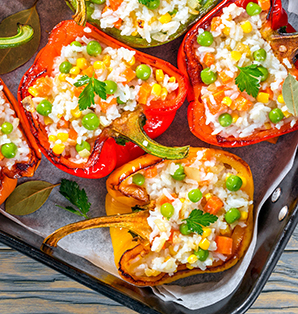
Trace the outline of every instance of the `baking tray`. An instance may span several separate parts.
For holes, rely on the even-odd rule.
[[[230,296],[208,307],[198,310],[189,310],[173,302],[164,302],[152,293],[151,288],[140,288],[133,286],[106,272],[84,259],[58,248],[54,249],[52,257],[39,250],[44,239],[0,214],[0,241],[24,254],[29,256],[118,302],[140,313],[161,313],[165,314],[186,313],[203,314],[214,313],[243,313],[250,307],[261,291],[285,247],[298,221],[298,208],[297,204],[298,186],[298,157],[296,157],[293,168],[279,186],[282,192],[280,198],[274,203],[268,198],[261,210],[259,218],[257,245],[252,261],[240,284]],[[281,146],[298,140],[293,133],[281,137],[276,145],[265,142],[248,147],[227,149],[245,160],[255,160],[250,164],[255,181],[255,198],[259,199],[268,186],[266,180],[268,173],[278,165],[276,157]],[[179,109],[172,125],[158,140],[162,144],[201,146],[209,147],[211,146],[199,140],[190,133],[187,124],[187,101],[183,106]],[[63,0],[52,0],[50,1],[38,1],[37,8],[41,21],[42,35],[39,50],[46,44],[49,31],[62,20],[71,18],[72,13],[66,6]],[[176,56],[182,37],[161,47],[142,50],[145,52],[164,59],[176,65]],[[63,177],[78,181],[84,185],[87,179],[77,179],[71,175],[66,175],[43,158],[41,164],[33,178],[37,180],[44,178],[50,173],[56,181]],[[16,97],[18,84],[22,76],[33,62],[33,58],[24,65],[11,73],[1,76]],[[5,8],[1,8],[0,20],[10,14],[31,6],[36,0],[12,0],[7,2]],[[280,210],[287,205],[289,209],[288,215],[280,222],[278,218]],[[94,184],[104,183],[105,179],[93,180]],[[103,202],[106,191],[101,190],[101,202]],[[258,159],[260,150],[263,152]],[[263,167],[264,164],[272,166]]]

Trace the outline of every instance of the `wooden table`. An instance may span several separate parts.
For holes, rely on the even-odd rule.
[[[0,314],[36,313],[73,314],[96,313],[131,314],[136,312],[127,308],[108,298],[87,288],[80,284],[32,259],[0,243],[0,263],[1,267],[0,278]],[[280,259],[264,289],[252,307],[247,313],[298,313],[298,226]]]

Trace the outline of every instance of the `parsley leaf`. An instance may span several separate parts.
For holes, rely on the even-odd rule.
[[[260,79],[262,75],[261,70],[257,69],[258,65],[254,64],[252,64],[252,65],[244,67],[237,67],[240,71],[240,72],[236,78],[235,82],[242,93],[245,89],[247,93],[255,98],[257,97],[260,87]]]
[[[89,218],[87,215],[91,205],[88,201],[88,198],[84,189],[80,190],[79,186],[75,181],[71,181],[66,179],[62,179],[59,192],[74,205],[78,207],[79,211],[70,206],[63,207],[58,205],[57,206],[73,213],[79,216],[80,216],[84,217],[88,219]]]
[[[103,99],[106,100],[107,97],[105,87],[105,83],[100,81],[93,77],[89,78],[87,75],[83,75],[74,85],[76,87],[80,87],[86,85],[86,86],[79,96],[79,108],[81,111],[86,109],[90,107],[90,106],[94,104],[94,94],[96,94]]]
[[[208,213],[203,213],[203,211],[198,209],[194,209],[190,214],[188,218],[182,220],[185,221],[188,227],[188,229],[201,235],[203,234],[203,230],[202,226],[206,227],[215,222],[218,218],[218,217],[212,214]]]

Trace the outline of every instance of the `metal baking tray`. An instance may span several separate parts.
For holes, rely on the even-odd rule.
[[[279,186],[282,192],[280,198],[274,203],[268,198],[261,210],[259,219],[257,245],[251,263],[240,284],[230,296],[208,307],[198,310],[189,310],[173,302],[164,302],[152,293],[151,288],[140,288],[133,286],[106,272],[84,259],[58,248],[54,249],[52,257],[44,253],[40,249],[43,239],[39,236],[0,214],[0,241],[26,255],[35,259],[96,291],[140,313],[189,314],[244,313],[250,307],[261,291],[285,247],[298,221],[298,207],[297,203],[298,193],[298,157],[296,157],[293,167]],[[274,167],[278,167],[278,161],[275,157],[283,144],[293,142],[296,138],[293,133],[281,137],[276,145],[264,142],[248,147],[230,149],[228,150],[246,160],[254,160],[250,164],[255,180],[255,195],[258,199],[265,192],[267,184],[266,177]],[[188,129],[187,120],[187,101],[178,111],[175,120],[168,130],[157,140],[163,144],[174,145],[209,146],[192,135]],[[62,20],[71,18],[72,13],[67,7],[63,0],[52,0],[49,8],[49,1],[39,1],[36,7],[41,19],[42,36],[39,50],[46,44],[49,31]],[[177,66],[176,57],[182,38],[178,39],[161,47],[145,49],[143,51],[166,60]],[[16,97],[18,84],[22,76],[33,62],[33,58],[24,65],[11,73],[1,76]],[[67,177],[64,173],[50,164],[44,157],[33,179],[46,179],[49,173],[57,180],[62,177]],[[0,21],[6,16],[31,6],[36,0],[10,0],[0,13]],[[289,209],[288,215],[280,222],[278,218],[280,210],[287,205]],[[91,181],[104,185],[105,179]],[[106,191],[102,189],[101,196],[102,205]],[[87,182],[88,178],[79,182],[82,183]],[[270,163],[270,167],[263,166]],[[74,176],[71,180],[77,180]]]

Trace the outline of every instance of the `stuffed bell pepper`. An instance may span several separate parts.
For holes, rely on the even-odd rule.
[[[186,96],[187,87],[185,78],[177,69],[167,62],[134,50],[122,44],[90,25],[83,27],[78,25],[73,21],[63,21],[52,30],[48,43],[37,56],[33,66],[26,72],[19,86],[19,99],[23,115],[31,123],[31,132],[35,137],[44,155],[58,168],[74,175],[90,178],[101,178],[110,173],[115,167],[140,155],[143,151],[127,141],[130,140],[146,151],[164,158],[177,159],[185,157],[189,147],[177,148],[170,148],[162,146],[151,140],[165,131],[172,121],[178,108],[182,105]],[[126,146],[118,146],[113,138],[117,138],[117,142]],[[143,132],[143,127],[150,137]]]
[[[227,152],[213,149],[191,148],[188,158],[176,161],[165,160],[151,155],[142,156],[124,165],[111,174],[107,181],[106,213],[111,217],[94,218],[62,227],[45,239],[43,249],[49,246],[56,246],[59,240],[68,234],[82,230],[103,227],[110,227],[115,260],[119,273],[124,280],[140,286],[152,286],[170,282],[191,275],[209,272],[218,272],[226,270],[236,264],[246,251],[251,239],[253,227],[253,184],[252,175],[247,164],[237,156]]]
[[[65,0],[69,7],[75,12],[74,20],[83,25],[86,19],[92,24],[99,28],[108,34],[132,47],[144,48],[161,45],[175,39],[187,31],[191,25],[217,4],[218,0],[177,0],[173,1],[159,0],[93,0],[89,1],[81,0]]]
[[[1,205],[14,189],[17,183],[17,179],[24,176],[32,177],[41,159],[41,153],[37,146],[33,137],[30,133],[28,124],[21,117],[17,102],[0,77],[0,148],[0,203]]]
[[[189,97],[188,121],[191,131],[202,140],[214,145],[229,147],[244,146],[271,139],[278,136],[298,129],[297,112],[290,89],[293,82],[297,82],[298,74],[297,69],[294,63],[297,44],[297,34],[287,34],[294,29],[287,23],[287,16],[283,9],[279,0],[272,1],[268,0],[251,1],[243,0],[225,0],[197,23],[194,28],[190,30],[180,48],[178,59],[179,68],[188,75],[191,85],[191,90]]]

